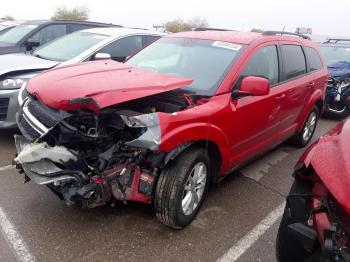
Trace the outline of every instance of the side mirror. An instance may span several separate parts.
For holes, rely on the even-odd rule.
[[[106,60],[111,59],[111,55],[107,53],[97,53],[94,57],[93,61],[94,60]]]
[[[40,41],[36,40],[32,38],[30,38],[25,42],[26,50],[26,51],[30,51],[35,49],[35,48],[40,46]]]
[[[268,95],[270,91],[270,87],[269,80],[266,79],[262,77],[250,76],[246,76],[248,77],[243,78],[241,82],[241,84],[239,90],[233,91],[233,97],[236,98],[247,96],[263,96]]]
[[[126,57],[125,58],[123,62],[124,63],[130,59],[131,57],[131,55],[130,55]]]

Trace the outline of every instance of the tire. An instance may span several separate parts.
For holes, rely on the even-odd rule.
[[[196,216],[204,200],[210,181],[210,163],[207,151],[201,148],[194,148],[185,151],[179,156],[169,165],[161,173],[157,183],[154,203],[157,217],[163,224],[175,229],[181,229],[190,224]],[[199,177],[203,180],[197,179],[195,176],[195,171],[199,171],[196,174],[202,174]],[[206,171],[205,182],[202,177]],[[193,182],[193,181],[197,181],[198,184]],[[197,194],[201,193],[201,197]],[[193,194],[196,193],[197,197]],[[185,203],[183,208],[183,202]],[[186,210],[187,204],[189,204]]]
[[[310,254],[307,253],[303,247],[295,237],[289,233],[288,226],[291,222],[289,216],[289,211],[287,206],[282,218],[278,232],[276,242],[276,257],[278,262],[303,262]]]
[[[314,106],[310,112],[304,123],[302,130],[296,134],[293,140],[294,147],[295,146],[299,148],[305,147],[311,140],[316,129],[319,117],[319,110],[317,106]],[[313,127],[312,125],[312,130],[310,130],[310,118],[312,118],[315,117],[314,120],[315,121]],[[306,135],[305,135],[306,129],[309,129],[307,137]]]

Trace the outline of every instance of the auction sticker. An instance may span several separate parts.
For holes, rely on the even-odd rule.
[[[212,45],[212,46],[228,49],[236,51],[239,51],[241,49],[242,45],[240,45],[233,43],[221,41],[215,41]]]

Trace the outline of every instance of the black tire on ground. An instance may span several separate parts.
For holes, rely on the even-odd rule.
[[[315,105],[310,112],[307,117],[304,123],[303,127],[301,131],[297,133],[293,139],[293,145],[299,148],[305,147],[311,140],[317,127],[317,125],[319,118],[319,110],[317,106]],[[315,113],[316,115],[316,121],[314,131],[313,129],[312,134],[309,139],[305,140],[303,134],[305,128],[307,124],[309,118],[311,114],[312,114]]]
[[[154,203],[157,217],[163,224],[175,229],[180,229],[190,224],[196,216],[204,200],[210,181],[210,162],[207,151],[202,148],[190,148],[184,152],[165,168],[160,175],[156,188]],[[193,168],[200,162],[204,163],[207,168],[207,176],[203,194],[198,204],[192,213],[188,215],[185,215],[182,208],[182,202],[185,185],[190,174]]]
[[[278,262],[303,262],[310,254],[307,253],[304,248],[296,238],[290,233],[288,229],[288,225],[291,224],[291,220],[289,213],[288,207],[286,207],[284,214],[281,221],[277,236],[276,243],[276,257]]]

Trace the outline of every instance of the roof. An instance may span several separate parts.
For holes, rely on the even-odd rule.
[[[71,23],[84,24],[101,25],[110,26],[121,27],[120,25],[116,25],[109,23],[103,23],[90,21],[80,20],[32,20],[24,23],[22,24],[39,25],[49,23],[58,23],[62,22]]]
[[[138,29],[119,27],[105,27],[107,28],[102,27],[100,28],[94,28],[82,30],[84,32],[88,32],[92,33],[99,34],[107,35],[116,37],[125,35],[136,34],[158,35],[163,36],[161,35],[166,35],[163,33],[161,33],[157,31],[146,30],[142,29]]]
[[[248,44],[263,36],[259,33],[246,32],[230,31],[189,31],[187,32],[176,33],[166,36],[168,37],[189,38],[201,39],[206,40],[212,40],[230,42],[242,44]]]
[[[278,32],[275,34],[266,34],[251,32],[227,31],[187,31],[189,32],[184,32],[172,34],[166,37],[186,38],[190,38],[208,40],[219,41],[230,42],[240,44],[245,44],[247,45],[259,39],[268,38],[275,40],[288,40],[297,41],[303,43],[312,42],[307,39],[303,39],[302,37],[294,36],[287,34],[280,35]]]

